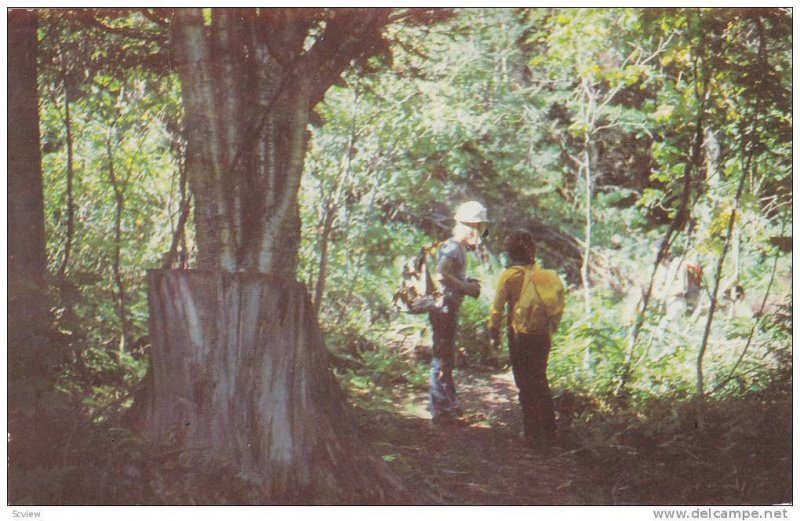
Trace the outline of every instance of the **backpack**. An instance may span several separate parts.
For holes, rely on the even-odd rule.
[[[442,243],[437,243],[430,246],[421,248],[420,253],[414,258],[407,261],[404,265],[400,287],[394,294],[393,303],[396,307],[413,314],[421,314],[443,309],[444,303],[444,294],[434,281],[429,270],[427,260]]]
[[[511,323],[512,328],[516,333],[527,334],[553,334],[557,329],[564,311],[565,290],[560,278],[554,270],[543,270],[535,267],[531,269],[522,268],[524,272],[524,278],[519,298],[513,308]]]

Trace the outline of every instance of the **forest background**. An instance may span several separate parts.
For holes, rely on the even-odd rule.
[[[767,504],[791,501],[792,309],[792,15],[789,9],[519,9],[441,10],[421,24],[400,20],[384,28],[385,48],[355,62],[312,112],[299,203],[301,234],[296,276],[307,285],[338,383],[344,390],[362,430],[375,431],[375,420],[391,414],[418,414],[426,392],[431,330],[425,318],[398,311],[392,300],[405,262],[424,246],[448,237],[453,209],[465,200],[479,199],[489,208],[491,235],[471,259],[469,271],[484,283],[481,298],[464,303],[458,343],[460,371],[477,377],[508,372],[507,353],[489,354],[486,321],[495,283],[505,264],[501,240],[511,230],[525,226],[538,239],[540,263],[559,272],[568,285],[567,313],[554,341],[549,370],[566,451],[587,471],[583,500],[592,503],[696,503]],[[47,262],[48,320],[39,341],[9,350],[9,373],[21,375],[9,389],[10,432],[18,425],[36,425],[37,436],[12,438],[9,496],[15,504],[270,502],[234,479],[224,487],[197,486],[212,473],[166,457],[162,445],[142,441],[121,422],[148,370],[150,343],[146,269],[179,267],[186,251],[190,269],[199,254],[187,170],[180,82],[170,63],[166,10],[53,10],[38,11],[38,102]],[[668,324],[651,284],[661,239],[703,267],[703,290],[696,310]],[[373,450],[399,474],[407,473],[408,456],[374,432]],[[190,487],[165,478],[175,472],[196,475]]]

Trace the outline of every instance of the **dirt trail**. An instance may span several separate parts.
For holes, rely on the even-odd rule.
[[[459,370],[456,375],[456,385],[464,415],[456,425],[433,425],[427,410],[427,395],[398,395],[396,403],[402,404],[398,413],[379,413],[368,433],[379,452],[412,487],[433,492],[444,504],[459,505],[572,505],[593,503],[575,487],[579,471],[569,452],[559,447],[527,447],[520,436],[521,420],[516,389],[510,371],[497,374],[479,374]]]

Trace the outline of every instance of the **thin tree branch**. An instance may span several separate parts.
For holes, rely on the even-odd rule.
[[[67,160],[66,170],[67,178],[66,194],[67,198],[67,214],[66,233],[63,258],[58,270],[58,275],[64,278],[70,257],[75,228],[74,223],[74,201],[73,197],[74,167],[74,148],[71,115],[67,77],[67,66],[63,46],[59,43],[59,54],[61,65],[61,69],[64,92],[64,105],[63,120],[65,129]]]
[[[73,11],[78,20],[88,27],[102,30],[103,32],[140,40],[161,43],[166,43],[170,38],[165,34],[150,32],[145,32],[125,27],[116,27],[110,26],[100,21],[91,11],[82,9],[77,9]]]
[[[342,203],[343,192],[350,176],[352,159],[355,144],[358,101],[358,90],[353,91],[353,112],[351,122],[350,134],[346,151],[344,164],[334,193],[326,206],[326,214],[320,241],[320,250],[319,271],[315,288],[314,309],[318,316],[325,287],[327,267],[327,256],[329,237],[332,230],[335,216]]]
[[[121,240],[122,232],[121,225],[124,208],[124,194],[115,171],[112,139],[115,127],[111,125],[108,130],[106,139],[107,171],[114,193],[116,202],[114,224],[114,250],[112,268],[113,279],[117,287],[118,311],[121,325],[120,352],[124,351],[128,338],[128,330],[126,304],[126,291],[121,272]]]
[[[694,139],[690,159],[684,168],[683,181],[683,189],[678,210],[667,232],[657,253],[646,292],[642,300],[642,307],[637,317],[631,332],[627,355],[619,385],[617,386],[616,393],[621,393],[627,382],[632,366],[635,355],[635,350],[649,303],[651,298],[656,275],[659,266],[666,253],[670,249],[675,237],[675,233],[684,225],[683,221],[687,213],[691,213],[688,207],[690,199],[692,181],[691,168],[698,168],[703,141],[703,124],[706,104],[708,99],[707,76],[704,80],[704,96],[696,98],[699,104],[695,125]],[[699,77],[697,69],[695,69],[695,83],[699,82]],[[699,97],[699,91],[695,85],[695,92]]]
[[[701,400],[705,398],[703,370],[703,360],[706,350],[715,311],[724,261],[729,248],[741,199],[755,153],[759,119],[762,108],[761,90],[757,90],[754,103],[755,111],[749,135],[743,136],[742,145],[742,155],[743,165],[739,182],[728,224],[726,237],[723,248],[718,260],[715,278],[715,284],[702,341],[697,358],[697,395]],[[756,20],[756,24],[759,31],[759,56],[765,69],[768,68],[766,50],[766,39],[762,25]],[[702,427],[702,416],[700,422]]]
[[[322,98],[330,86],[340,77],[342,73],[353,60],[372,54],[381,40],[381,29],[389,23],[391,8],[371,8],[369,9],[353,9],[346,12],[334,11],[335,15],[328,18],[324,32],[301,59],[300,71],[312,75],[310,98],[310,108],[314,107]]]
[[[170,20],[171,14],[172,9],[164,8],[143,8],[138,11],[149,20],[153,22],[166,29],[168,29],[170,24]],[[163,18],[158,16],[158,12],[163,12],[165,16]]]
[[[770,278],[757,315],[757,318],[751,328],[745,345],[740,355],[728,374],[726,378],[711,390],[707,395],[712,395],[726,386],[733,378],[738,367],[744,358],[750,346],[756,330],[757,330],[764,318],[763,313],[773,285],[777,268],[778,261],[780,256],[780,249],[773,260],[773,266]],[[784,233],[786,221],[784,220],[781,230],[781,235]]]

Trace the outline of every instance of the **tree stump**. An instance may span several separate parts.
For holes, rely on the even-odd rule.
[[[134,404],[136,423],[147,439],[158,442],[173,438],[180,448],[197,456],[192,459],[231,468],[264,490],[264,503],[314,503],[376,504],[406,501],[404,485],[388,466],[371,452],[357,434],[344,394],[329,368],[329,358],[304,284],[279,280],[267,274],[162,269],[148,271],[151,342],[151,364],[143,393]]]

